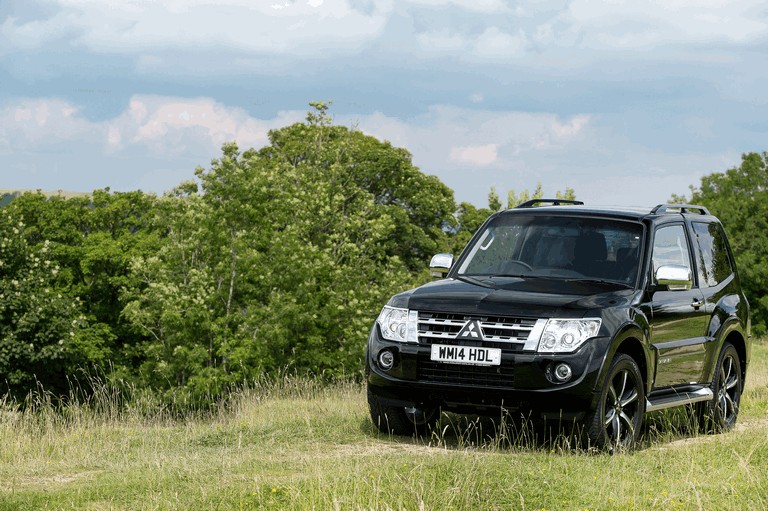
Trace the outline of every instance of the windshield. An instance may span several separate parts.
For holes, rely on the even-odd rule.
[[[637,276],[643,230],[642,224],[635,222],[587,217],[528,215],[500,215],[488,226],[468,249],[467,255],[458,270],[458,275],[471,276],[498,276],[545,277],[563,279],[585,279],[607,281],[634,286]]]

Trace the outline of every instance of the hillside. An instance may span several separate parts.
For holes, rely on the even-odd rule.
[[[37,190],[0,189],[0,207],[1,207],[11,202],[15,198],[24,193],[29,192],[39,192],[48,197],[55,196],[61,196],[66,199],[77,197],[86,197],[91,195],[90,193],[82,192],[75,192],[59,190],[55,191]]]

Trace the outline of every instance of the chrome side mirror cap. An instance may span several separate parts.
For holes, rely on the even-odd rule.
[[[691,289],[693,282],[691,269],[685,266],[679,265],[662,265],[656,270],[654,278],[656,284],[660,286],[665,286],[671,291],[682,291]]]
[[[451,268],[453,264],[453,254],[441,253],[433,256],[430,262],[430,273],[433,277],[440,278],[444,278]]]

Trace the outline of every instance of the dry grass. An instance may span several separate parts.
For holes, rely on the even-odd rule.
[[[515,422],[445,416],[440,427],[430,438],[399,438],[376,434],[368,418],[363,387],[352,382],[323,387],[311,381],[286,379],[257,385],[239,394],[225,407],[208,415],[175,419],[150,399],[123,407],[110,389],[104,387],[89,404],[74,404],[60,413],[43,399],[24,411],[4,401],[0,406],[0,509],[91,509],[95,510],[164,509],[355,509],[395,510],[492,509],[768,509],[768,345],[756,344],[738,427],[726,434],[699,436],[688,431],[679,415],[651,415],[642,450],[613,456],[589,453],[571,447],[565,436],[546,442]]]

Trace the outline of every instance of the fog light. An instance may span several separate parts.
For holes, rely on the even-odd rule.
[[[387,371],[391,369],[394,365],[395,359],[394,354],[388,350],[384,350],[379,353],[378,359],[378,363],[381,369]]]
[[[555,378],[560,382],[567,382],[572,376],[572,371],[569,365],[564,363],[560,363],[555,367],[554,374]]]

